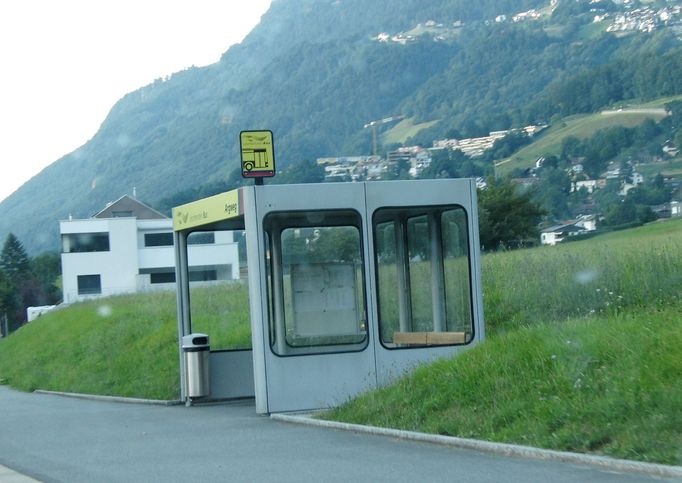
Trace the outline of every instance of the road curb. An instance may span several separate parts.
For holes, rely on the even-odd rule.
[[[508,456],[565,462],[596,467],[610,471],[645,474],[651,476],[670,478],[682,478],[682,466],[674,466],[618,459],[600,456],[551,450],[513,444],[501,443],[408,431],[315,419],[309,414],[272,414],[271,419],[283,422],[356,432],[413,441],[430,443]]]
[[[4,483],[37,483],[40,481],[27,475],[18,472],[10,468],[0,464],[0,481]]]
[[[75,398],[112,402],[132,404],[140,404],[166,406],[174,406],[183,404],[182,401],[176,400],[157,400],[125,397],[97,395],[64,392],[43,390],[35,390],[34,393],[52,395]]]

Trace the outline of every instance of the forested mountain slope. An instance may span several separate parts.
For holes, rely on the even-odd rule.
[[[673,25],[662,24],[652,31],[616,35],[593,23],[595,14],[617,15],[624,7],[608,2],[560,0],[552,7],[548,0],[308,0],[275,0],[256,28],[241,44],[231,47],[215,65],[184,70],[125,95],[112,109],[97,133],[87,144],[58,160],[0,204],[0,240],[13,231],[31,253],[58,249],[58,219],[88,216],[135,187],[140,199],[153,205],[175,193],[209,183],[226,182],[239,164],[238,133],[246,129],[271,129],[275,134],[278,168],[323,156],[370,154],[372,134],[362,126],[372,120],[399,114],[421,121],[439,121],[412,140],[428,146],[433,139],[455,132],[470,136],[548,119],[553,116],[595,110],[623,99],[682,93],[682,47]],[[530,20],[513,21],[514,15],[534,9]]]

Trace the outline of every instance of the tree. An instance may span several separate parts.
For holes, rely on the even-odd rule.
[[[582,144],[579,138],[575,136],[569,135],[562,140],[561,147],[561,155],[560,155],[563,160],[568,160],[573,157],[578,157],[582,155]]]
[[[410,169],[411,165],[409,160],[405,158],[400,158],[391,166],[385,176],[383,176],[383,179],[390,180],[403,180],[410,179]]]
[[[682,126],[682,101],[674,101],[664,104],[664,107],[666,111],[670,116],[672,128],[676,130]]]
[[[323,182],[325,173],[324,168],[311,160],[306,160],[292,164],[282,171],[274,178],[273,183],[280,184],[309,183],[314,183]]]
[[[9,335],[4,332],[8,329],[5,325],[5,319],[12,308],[12,298],[14,294],[14,289],[9,280],[2,270],[0,270],[0,334],[3,336]]]
[[[443,149],[434,151],[433,150],[431,163],[420,173],[420,178],[426,179],[445,178],[456,178],[460,176],[457,166],[469,159],[459,150]]]
[[[484,250],[495,250],[501,247],[507,248],[522,245],[530,240],[535,241],[539,235],[537,225],[545,212],[533,199],[532,191],[520,192],[516,185],[509,179],[499,180],[492,177],[487,180],[487,187],[479,192],[480,240]]]
[[[41,295],[41,305],[51,305],[57,303],[61,298],[61,293],[59,285],[59,278],[61,274],[61,264],[60,255],[55,252],[46,252],[30,260],[32,271],[40,289]]]
[[[22,244],[14,234],[10,233],[7,237],[0,253],[0,267],[8,278],[15,284],[20,281],[21,277],[30,273],[30,260]]]
[[[10,290],[3,300],[4,309],[10,321],[10,331],[14,330],[26,320],[25,308],[36,303],[41,300],[39,284],[31,269],[31,262],[22,244],[14,234],[10,233],[7,237],[0,253],[0,269],[9,282]]]
[[[571,179],[565,170],[556,167],[556,157],[550,156],[550,162],[546,161],[540,171],[541,182],[535,194],[535,199],[538,200],[543,207],[556,218],[561,218],[568,215],[568,201],[571,189]]]
[[[643,224],[656,219],[656,215],[651,210],[648,206],[641,205],[634,203],[635,202],[627,197],[619,203],[616,203],[610,206],[605,215],[605,224],[609,226],[614,226],[634,224]]]

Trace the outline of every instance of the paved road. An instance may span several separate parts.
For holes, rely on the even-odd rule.
[[[278,422],[256,414],[252,403],[193,407],[175,406],[156,406],[76,399],[46,394],[26,394],[0,386],[0,464],[41,481],[82,482],[177,482],[198,481],[275,482],[503,482],[507,483],[552,482],[622,482],[667,481],[633,474],[619,474],[564,463],[511,458],[435,445]]]

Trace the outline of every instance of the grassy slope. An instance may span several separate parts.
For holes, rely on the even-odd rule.
[[[381,135],[381,143],[385,145],[396,143],[403,143],[423,129],[430,127],[436,124],[438,120],[423,123],[415,125],[412,119],[404,119]]]
[[[616,315],[574,320],[557,325],[544,324],[507,333],[473,349],[465,356],[420,368],[391,387],[369,393],[327,415],[328,418],[349,422],[583,452],[592,452],[626,458],[675,464],[682,464],[682,360],[678,353],[682,337],[682,323],[679,305],[656,310],[639,309]]]
[[[561,246],[489,255],[483,260],[484,300],[489,339],[463,356],[422,367],[390,387],[367,394],[324,416],[330,419],[576,451],[590,452],[647,461],[682,465],[682,358],[679,351],[682,335],[682,222],[681,218]]]
[[[679,355],[682,332],[682,218],[558,246],[487,255],[483,258],[484,300],[489,340],[458,358],[423,367],[393,387],[365,395],[330,416],[351,421],[574,450],[669,463],[682,464],[682,359]],[[45,389],[166,399],[178,398],[178,359],[174,293],[118,297],[73,306],[44,316],[0,342],[0,380],[24,390]],[[194,330],[210,333],[212,347],[241,347],[249,342],[245,286],[233,284],[192,293]]]
[[[45,315],[0,342],[0,381],[23,390],[45,389],[61,391],[158,399],[177,399],[179,395],[179,380],[175,292],[159,292],[149,294],[121,296],[77,304]],[[231,284],[191,290],[193,331],[209,333],[211,348],[218,349],[250,347],[250,324],[248,320],[248,296],[245,284]]]
[[[682,162],[677,158],[672,160],[659,163],[642,164],[636,165],[636,170],[647,179],[651,178],[659,173],[666,177],[682,177]]]
[[[621,125],[627,127],[633,127],[640,124],[647,118],[661,119],[660,115],[656,116],[649,114],[623,114],[605,115],[597,112],[597,114],[572,116],[566,119],[561,123],[548,129],[533,143],[521,149],[511,157],[496,163],[496,174],[502,176],[516,168],[530,168],[539,157],[550,154],[559,156],[563,139],[569,136],[575,136],[579,138],[586,138],[596,131],[610,126]]]
[[[485,314],[487,333],[492,334],[543,321],[561,320],[655,304],[660,301],[682,304],[682,218],[652,224],[635,229],[609,233],[588,240],[547,247],[486,255],[482,262]]]
[[[530,168],[538,158],[548,154],[559,155],[563,139],[569,136],[575,136],[579,138],[587,138],[596,131],[608,127],[618,125],[628,127],[633,127],[638,125],[648,118],[659,120],[663,118],[665,114],[658,112],[637,112],[643,109],[662,109],[664,104],[681,97],[672,97],[660,99],[644,104],[625,106],[622,111],[609,114],[598,113],[586,115],[577,115],[566,118],[562,122],[552,126],[542,133],[537,140],[521,149],[511,157],[496,163],[496,174],[503,176],[516,168]]]
[[[39,389],[160,399],[177,399],[179,394],[178,351],[174,293],[167,292],[140,296],[113,297],[102,301],[76,304],[68,308],[44,315],[0,342],[0,379],[14,387],[25,390]]]

